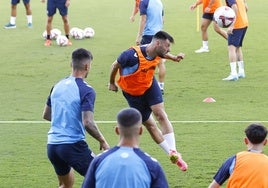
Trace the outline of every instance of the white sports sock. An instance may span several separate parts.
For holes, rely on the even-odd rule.
[[[12,17],[11,15],[10,20],[10,24],[15,25],[16,23],[16,17]]]
[[[171,148],[170,147],[167,141],[165,140],[159,144],[158,144],[168,155],[169,153]]]
[[[27,15],[26,18],[27,16],[27,21],[28,23],[32,23],[32,15]]]
[[[232,75],[237,75],[237,71],[236,62],[230,62],[231,74]]]
[[[208,49],[208,41],[202,41],[203,48]]]
[[[175,140],[174,132],[173,132],[163,135],[164,138],[167,142],[172,150],[177,151],[176,149],[176,145]]]
[[[244,62],[243,61],[239,61],[237,62],[238,66],[238,72],[240,73],[244,73]]]

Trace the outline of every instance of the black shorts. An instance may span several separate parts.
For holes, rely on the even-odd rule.
[[[243,43],[243,40],[247,30],[247,27],[239,29],[233,29],[233,33],[232,34],[228,34],[228,46],[231,45],[235,46],[236,47],[242,47]]]
[[[49,159],[54,167],[55,171],[57,175],[61,176],[65,175],[69,173],[71,169],[71,167],[81,175],[84,177],[90,164],[94,157],[94,155],[90,149],[88,147],[87,143],[84,141],[80,141],[72,144],[48,144],[47,147],[47,154]]]
[[[214,14],[215,13],[203,13],[203,14],[202,18],[205,19],[211,20],[212,22]]]

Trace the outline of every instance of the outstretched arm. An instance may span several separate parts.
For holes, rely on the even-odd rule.
[[[183,58],[184,60],[185,54],[181,53],[177,54],[179,55],[174,55],[170,53],[168,53],[164,55],[164,58],[167,59],[177,62],[180,62]]]

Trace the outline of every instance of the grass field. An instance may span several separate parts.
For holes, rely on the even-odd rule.
[[[22,4],[18,5],[17,28],[13,30],[0,29],[1,38],[0,83],[0,99],[1,103],[0,116],[0,187],[28,187],[48,188],[57,187],[56,176],[52,167],[46,156],[46,135],[50,125],[43,121],[41,117],[45,101],[51,87],[55,82],[71,73],[69,65],[71,52],[79,46],[91,50],[94,56],[93,66],[87,81],[95,88],[97,95],[95,110],[95,119],[111,146],[116,144],[118,139],[113,132],[114,123],[106,123],[114,120],[117,112],[127,105],[120,92],[116,93],[108,91],[107,87],[110,65],[122,51],[134,44],[138,26],[138,15],[135,23],[130,23],[129,18],[133,2],[100,0],[101,1],[71,1],[69,12],[71,27],[77,27],[84,28],[90,26],[94,28],[96,33],[95,38],[82,40],[72,40],[74,46],[68,47],[60,47],[55,44],[48,48],[43,46],[42,34],[45,28],[46,16],[45,4],[32,0],[33,20],[34,27],[30,30],[26,26],[25,10]],[[176,167],[171,165],[165,154],[151,139],[145,130],[140,147],[159,160],[165,171],[171,188],[196,188],[207,187],[216,171],[226,157],[246,148],[242,142],[244,129],[250,122],[261,122],[268,125],[267,74],[268,65],[266,61],[268,48],[266,42],[268,38],[267,25],[268,18],[266,13],[267,1],[258,0],[254,1],[248,0],[250,25],[244,43],[243,50],[247,77],[236,82],[225,82],[221,80],[229,74],[229,67],[226,42],[221,38],[210,28],[209,35],[210,53],[204,54],[193,53],[201,44],[200,34],[196,28],[196,12],[190,12],[189,7],[194,1],[163,0],[165,7],[165,24],[164,29],[174,36],[175,43],[172,47],[172,53],[184,52],[186,56],[182,63],[166,62],[167,72],[164,95],[166,110],[174,126],[178,147],[189,166],[189,170],[185,173],[180,172]],[[10,11],[10,1],[2,1],[0,5],[0,23],[1,27],[9,21]],[[63,31],[61,18],[58,13],[53,20],[54,27]],[[98,143],[88,136],[88,144],[98,154]],[[83,178],[76,174],[75,188],[80,187]],[[207,97],[213,97],[217,103],[203,103],[202,100]],[[264,152],[268,154],[267,147]]]

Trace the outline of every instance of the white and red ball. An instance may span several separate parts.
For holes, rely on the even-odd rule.
[[[224,28],[226,28],[230,26],[234,21],[236,16],[234,10],[231,8],[227,6],[222,6],[218,8],[217,8],[214,13],[214,19],[216,23],[217,23],[219,27]]]
[[[68,38],[66,36],[62,35],[61,35],[57,37],[56,41],[57,45],[62,46],[67,46],[68,44]]]
[[[86,38],[90,38],[94,37],[95,33],[94,29],[90,27],[88,27],[84,29],[84,34]]]

